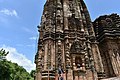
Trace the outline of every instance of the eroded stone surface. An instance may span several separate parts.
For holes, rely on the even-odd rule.
[[[119,15],[115,14],[102,16],[98,18],[92,23],[86,6],[83,0],[47,0],[44,9],[40,25],[38,27],[39,35],[38,46],[38,50],[35,57],[36,69],[36,80],[96,80],[104,78],[104,79],[107,78],[111,77],[120,76],[120,19]],[[109,79],[107,80],[111,80],[113,79]]]

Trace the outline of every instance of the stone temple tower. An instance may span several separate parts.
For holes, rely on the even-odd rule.
[[[96,80],[100,79],[104,77],[104,71],[102,62],[100,54],[98,47],[98,43],[96,41],[95,35],[92,23],[90,18],[89,13],[85,4],[83,0],[47,0],[44,6],[44,9],[40,25],[38,26],[39,32],[38,49],[37,53],[35,57],[36,69],[36,80]]]
[[[116,14],[110,14],[112,15],[107,15],[101,16],[98,18],[93,22],[95,34],[98,42],[100,43],[98,44],[100,52],[102,59],[103,66],[105,74],[105,77],[116,77],[120,76],[120,16]],[[120,80],[120,78],[118,79],[116,80]],[[115,80],[117,79],[112,79]]]

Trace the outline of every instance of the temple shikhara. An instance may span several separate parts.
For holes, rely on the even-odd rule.
[[[91,21],[89,13],[85,4],[83,0],[47,0],[44,6],[44,9],[43,14],[41,18],[41,22],[38,28],[39,33],[38,48],[35,58],[36,68],[35,80],[120,80],[120,19],[119,15],[115,14],[105,15],[99,17],[93,22]]]

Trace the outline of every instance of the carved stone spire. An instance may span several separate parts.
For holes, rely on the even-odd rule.
[[[103,69],[101,58],[98,47],[96,43],[95,36],[93,29],[92,22],[91,22],[89,14],[85,4],[83,0],[47,0],[45,5],[40,25],[39,27],[40,37],[38,41],[38,51],[37,53],[35,63],[36,61],[36,69],[37,71],[36,76],[36,80],[80,80],[96,80],[98,79],[102,77],[100,76],[99,78],[98,75],[102,75]]]

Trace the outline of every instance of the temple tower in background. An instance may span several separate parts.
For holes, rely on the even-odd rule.
[[[110,14],[112,15],[107,15],[101,16],[95,20],[93,24],[94,26],[95,33],[97,40],[99,43],[98,45],[99,47],[102,59],[103,65],[104,70],[106,75],[104,76],[108,78],[111,77],[115,77],[120,76],[120,16],[116,14]]]

